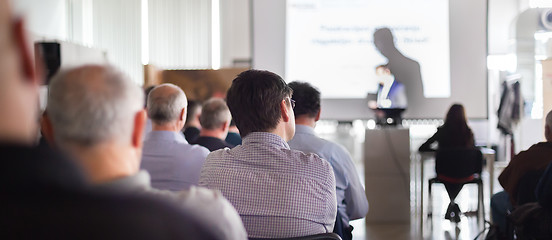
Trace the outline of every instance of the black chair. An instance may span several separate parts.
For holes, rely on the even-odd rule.
[[[535,190],[540,179],[544,172],[544,169],[540,170],[536,170],[530,171],[523,175],[520,179],[518,183],[516,197],[516,205],[522,205],[526,203],[534,202],[538,201],[535,195]]]
[[[249,240],[342,240],[340,236],[334,233],[321,233],[323,234],[318,234],[306,236],[289,238],[249,238]]]
[[[537,201],[524,204],[516,207],[508,217],[508,220],[513,223],[514,232],[515,232],[516,239],[534,239],[538,240],[543,239],[552,239],[552,213],[552,163],[548,165],[535,189],[535,193]],[[514,234],[507,236],[511,239],[514,239]]]
[[[458,206],[454,201],[457,196],[465,184],[477,184],[478,188],[478,201],[476,211],[465,212],[464,214],[476,214],[479,222],[480,216],[484,219],[483,183],[480,177],[482,169],[483,156],[479,149],[475,148],[451,148],[447,149],[441,149],[436,152],[435,161],[435,168],[438,176],[429,180],[428,189],[429,200],[428,207],[428,217],[432,218],[432,184],[437,183],[443,183],[449,196],[450,201],[445,218],[455,222],[459,222],[461,212]]]
[[[516,188],[516,205],[512,211],[515,211],[517,207],[522,206],[529,203],[533,203],[537,202],[537,198],[535,194],[535,191],[540,180],[544,173],[544,169],[542,170],[535,170],[529,171],[522,176],[519,181]],[[507,214],[507,225],[505,230],[507,239],[514,239],[515,221],[520,221],[519,219],[515,219],[515,215],[519,216],[521,212],[526,211],[528,204],[524,207],[516,212],[518,213],[511,216],[511,214]]]

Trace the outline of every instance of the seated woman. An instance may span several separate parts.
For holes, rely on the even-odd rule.
[[[438,128],[437,132],[423,144],[419,148],[419,152],[425,152],[450,149],[467,148],[465,149],[474,148],[474,137],[471,130],[467,124],[464,107],[460,104],[453,104],[446,115],[445,122],[442,126]],[[463,184],[447,183],[445,181],[445,185],[448,194],[451,201],[445,214],[445,218],[455,222],[459,222],[461,212],[459,206],[454,201],[454,200],[462,188]],[[436,171],[439,177],[439,168],[441,173],[446,172],[450,173],[456,169],[460,171],[458,174],[466,172],[462,170],[471,164],[466,165],[462,168],[456,168],[459,166],[453,162],[444,164],[444,162],[438,163],[438,156],[436,156]],[[435,142],[439,143],[438,144],[437,148],[430,146]],[[474,168],[475,173],[481,169]]]
[[[440,149],[446,148],[467,147],[474,147],[474,137],[472,132],[467,123],[464,107],[460,104],[453,104],[446,115],[445,122],[442,126],[438,128],[437,132],[424,143],[420,146],[419,151],[422,152],[435,151],[438,149],[431,146],[434,142],[437,142]]]

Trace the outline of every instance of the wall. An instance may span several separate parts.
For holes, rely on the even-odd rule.
[[[523,11],[520,8],[520,0],[489,0],[488,27],[489,55],[510,53],[515,50],[512,43],[515,39],[515,21],[517,14]]]
[[[16,1],[11,1],[16,13],[25,16],[27,28],[33,35],[39,36],[43,39],[52,39],[67,40],[67,9],[66,0],[14,0]]]
[[[251,25],[250,16],[251,12],[250,5],[250,0],[220,0],[221,28],[221,67],[232,67],[234,60],[251,60]]]

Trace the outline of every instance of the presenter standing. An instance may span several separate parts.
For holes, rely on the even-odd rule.
[[[377,97],[377,108],[394,109],[407,109],[407,95],[405,89],[405,85],[396,79],[388,68],[384,65],[379,65],[381,66],[376,67],[376,73],[380,80],[378,88]]]

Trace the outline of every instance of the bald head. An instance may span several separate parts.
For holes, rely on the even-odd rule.
[[[87,146],[113,141],[124,143],[130,143],[136,114],[142,110],[144,99],[142,90],[128,78],[116,69],[108,66],[90,65],[59,72],[51,81],[47,109],[52,125],[56,142],[61,145],[69,143]]]
[[[13,17],[10,6],[7,0],[0,0],[0,108],[0,112],[3,116],[0,120],[0,140],[7,142],[32,143],[36,139],[38,114],[38,79],[35,74],[34,63],[30,53],[29,43],[27,40],[21,19]]]
[[[148,95],[147,110],[148,116],[154,124],[159,125],[173,124],[182,121],[182,125],[178,128],[182,128],[185,121],[186,115],[187,99],[185,93],[177,86],[173,84],[161,84],[153,89]]]

